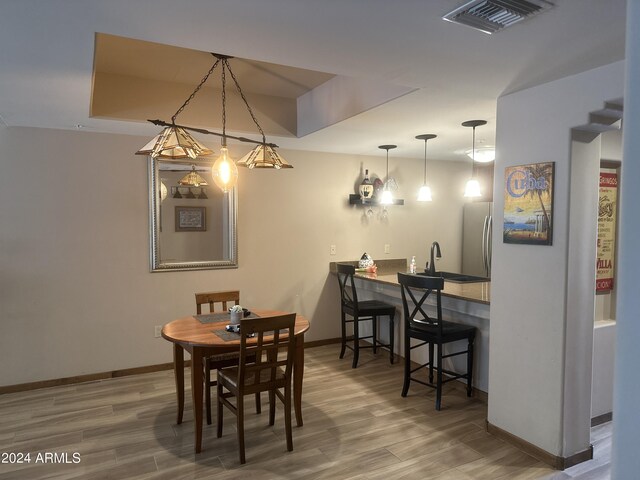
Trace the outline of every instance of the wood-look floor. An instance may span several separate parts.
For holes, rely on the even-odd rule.
[[[268,411],[255,415],[252,398],[247,399],[246,440],[247,465],[241,466],[238,461],[234,416],[226,413],[223,438],[215,438],[215,425],[205,426],[202,454],[194,455],[191,402],[187,400],[183,425],[175,425],[175,399],[173,373],[168,371],[11,394],[0,396],[0,452],[31,453],[31,464],[0,464],[0,479],[292,479],[437,479],[441,480],[502,479],[592,480],[609,478],[610,427],[596,427],[596,459],[563,472],[558,472],[485,432],[486,405],[476,399],[469,399],[455,382],[446,385],[442,411],[435,412],[433,390],[413,384],[407,398],[401,398],[402,364],[389,365],[387,353],[362,352],[359,367],[351,370],[349,353],[343,361],[338,359],[339,346],[329,345],[306,350],[303,403],[304,427],[294,427],[294,451],[286,452],[281,404],[273,427],[268,427]],[[67,453],[70,463],[74,452],[80,453],[80,463],[35,464],[37,452]]]

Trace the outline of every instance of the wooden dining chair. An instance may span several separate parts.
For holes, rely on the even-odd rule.
[[[233,352],[208,357],[204,366],[204,384],[207,424],[212,424],[211,405],[211,388],[216,386],[216,380],[211,378],[211,371],[230,366],[237,365],[239,357],[239,353]],[[232,305],[239,305],[240,299],[240,291],[232,291],[206,292],[195,294],[196,306],[197,315],[203,314],[203,306],[208,304],[209,313],[220,312],[226,312]],[[260,394],[256,394],[256,412],[260,414],[261,410]]]
[[[343,358],[347,348],[351,349],[354,353],[351,367],[356,369],[359,357],[359,349],[364,348],[372,348],[374,355],[379,347],[388,349],[390,353],[390,363],[394,363],[394,320],[396,309],[394,305],[378,300],[358,300],[357,292],[354,280],[355,266],[348,264],[336,264],[340,290],[341,300],[341,350],[339,358]],[[389,344],[383,344],[378,337],[378,318],[382,316],[387,316],[389,329]],[[361,336],[359,327],[362,321],[371,321],[372,329],[372,336]],[[347,337],[347,323],[353,323],[353,337]],[[366,346],[360,345],[360,340],[371,339],[372,344]]]
[[[467,380],[467,397],[472,395],[472,386],[475,327],[443,320],[441,301],[441,291],[444,287],[444,279],[440,277],[435,277],[398,273],[398,282],[400,283],[404,314],[404,341],[405,357],[404,382],[401,395],[406,398],[411,381],[428,386],[436,390],[436,410],[441,410],[442,387],[444,383],[461,378]],[[443,368],[444,358],[467,354],[466,372],[460,373]],[[411,370],[411,351],[428,343],[429,362]],[[443,355],[443,348],[446,343],[467,340],[467,349]],[[435,294],[436,315],[430,315],[425,311],[427,298]],[[428,382],[411,375],[416,372],[428,366]],[[423,341],[416,345],[411,345],[411,338]],[[434,364],[434,350],[437,346],[437,356]],[[436,380],[434,384],[434,368],[436,372]],[[447,374],[446,380],[442,374]]]
[[[245,464],[244,427],[244,396],[265,391],[269,393],[269,425],[275,425],[275,397],[283,401],[287,451],[293,451],[291,415],[291,383],[295,341],[294,330],[296,313],[275,316],[246,319],[242,319],[240,324],[241,340],[240,356],[238,366],[219,369],[217,375],[217,437],[221,438],[223,427],[223,405],[236,414],[240,464]],[[235,404],[230,401],[231,397],[236,397]]]

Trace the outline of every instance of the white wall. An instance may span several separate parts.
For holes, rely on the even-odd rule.
[[[625,160],[621,173],[621,205],[619,230],[620,234],[619,251],[624,261],[619,261],[616,316],[616,351],[614,385],[614,408],[611,479],[618,480],[636,478],[640,469],[640,456],[638,452],[637,434],[640,429],[640,416],[637,411],[640,400],[640,383],[638,379],[638,366],[640,362],[640,323],[637,318],[640,307],[640,297],[638,293],[638,273],[640,269],[640,255],[637,248],[640,231],[640,211],[637,207],[637,184],[640,172],[640,78],[640,0],[628,0],[627,5],[625,94],[624,126],[625,130],[623,151]]]
[[[390,173],[396,177],[405,206],[392,206],[386,222],[377,217],[367,220],[362,207],[349,206],[347,198],[359,182],[362,167],[379,176],[385,167],[384,152],[372,157],[293,151],[281,152],[296,168],[282,171],[241,170],[239,184],[239,269],[209,271],[149,273],[147,159],[133,153],[149,139],[130,136],[25,128],[0,128],[0,355],[0,386],[169,362],[172,357],[169,342],[153,337],[154,326],[194,312],[194,292],[239,288],[244,306],[294,310],[310,319],[309,341],[339,337],[339,306],[337,281],[327,273],[329,261],[356,259],[366,250],[375,258],[416,258],[423,265],[431,242],[438,239],[443,247],[442,270],[459,268],[464,184],[469,173],[470,164],[430,161],[429,174],[435,202],[420,206],[413,199],[422,181],[423,160],[390,155]],[[329,244],[337,245],[337,256],[329,256]],[[238,146],[230,145],[232,155],[243,153]],[[384,255],[384,244],[391,244],[391,254]]]
[[[623,96],[623,61],[502,97],[498,100],[497,133],[496,182],[494,188],[495,214],[492,276],[491,343],[488,422],[525,440],[554,455],[567,457],[588,448],[589,437],[575,438],[569,419],[589,409],[568,402],[565,397],[570,396],[572,400],[582,391],[584,402],[589,402],[590,394],[585,385],[574,380],[591,376],[590,347],[567,339],[577,333],[568,328],[566,312],[567,304],[568,241],[571,128],[587,123],[589,112],[603,108],[603,102]],[[506,166],[551,161],[556,162],[553,214],[554,230],[553,246],[529,246],[502,244],[503,222],[499,214],[504,206],[501,177]],[[573,370],[565,372],[565,360],[573,355]],[[587,327],[583,324],[578,326],[580,336]],[[584,429],[582,419],[576,429]],[[593,329],[593,317],[588,325]],[[585,357],[588,363],[579,363]],[[591,288],[586,285],[575,288]]]

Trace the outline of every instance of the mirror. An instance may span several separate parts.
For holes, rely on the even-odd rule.
[[[149,157],[150,251],[151,272],[169,271],[237,268],[237,235],[236,228],[237,206],[237,193],[235,188],[225,194],[214,184],[211,172],[211,162],[201,159],[186,161],[155,159]],[[198,175],[209,185],[201,186],[197,181],[190,186],[178,183],[191,172]]]

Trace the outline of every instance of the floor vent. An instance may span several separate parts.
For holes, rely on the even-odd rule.
[[[473,0],[445,15],[442,19],[452,22],[468,26],[486,33],[491,34],[496,32],[535,15],[554,6],[554,4],[546,0]]]

